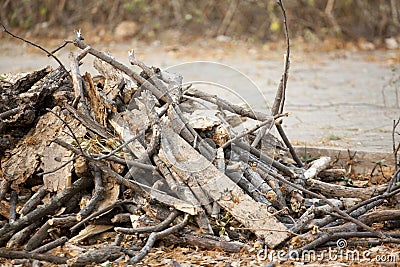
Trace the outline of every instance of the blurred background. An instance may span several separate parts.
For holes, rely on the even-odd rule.
[[[85,32],[90,32],[107,41],[108,38],[128,38],[133,36],[142,40],[153,40],[172,35],[176,37],[191,38],[201,37],[205,38],[222,36],[245,41],[256,42],[276,41],[283,38],[282,17],[280,9],[273,0],[266,1],[244,0],[211,0],[207,1],[179,0],[116,0],[112,1],[100,0],[85,1],[77,0],[63,0],[59,1],[49,0],[0,0],[0,19],[5,26],[15,31],[23,32],[25,36],[64,38],[70,35],[71,31],[79,27]],[[387,45],[385,39],[400,36],[400,0],[292,0],[284,2],[286,8],[291,36],[301,38],[308,42],[313,42],[330,38],[345,40],[367,41],[376,46]]]

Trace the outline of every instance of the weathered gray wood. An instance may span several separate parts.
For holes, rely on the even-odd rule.
[[[110,133],[109,133],[105,127],[96,121],[91,117],[88,115],[77,110],[73,107],[65,103],[64,106],[67,110],[89,130],[95,133],[104,138],[111,138],[114,136]]]
[[[32,176],[38,168],[41,162],[39,155],[42,155],[53,137],[58,135],[63,126],[63,122],[58,119],[55,115],[49,112],[41,117],[36,126],[27,134],[25,138],[20,141],[17,147],[10,151],[11,157],[2,162],[3,174],[3,179],[10,181],[12,181],[11,188],[19,192],[19,185],[22,184]],[[52,110],[57,113],[60,109],[57,107]]]
[[[387,188],[387,184],[384,184],[376,186],[364,188],[350,187],[339,185],[332,184],[324,182],[314,179],[310,179],[306,181],[308,189],[317,191],[321,192],[324,196],[329,197],[335,197],[344,198],[357,197],[365,200],[377,195],[384,193]]]
[[[200,235],[188,233],[189,234],[175,235],[171,235],[165,238],[164,242],[168,244],[170,243],[179,245],[180,246],[189,246],[196,247],[204,249],[213,250],[219,249],[226,252],[237,253],[243,250],[249,250],[252,248],[248,245],[237,241],[227,241],[222,238],[217,238],[214,236]]]
[[[28,225],[38,220],[39,220],[45,216],[55,214],[59,208],[71,199],[71,197],[75,195],[79,192],[85,190],[85,188],[92,184],[91,178],[84,177],[74,182],[74,184],[69,188],[65,189],[59,193],[50,200],[44,204],[38,207],[33,211],[22,217],[10,224],[6,224],[3,228],[0,228],[0,246],[4,245],[5,242],[16,232],[22,229]]]
[[[181,177],[194,177],[205,192],[223,208],[226,210],[247,228],[254,232],[257,236],[264,239],[268,247],[274,248],[283,242],[289,237],[289,233],[286,227],[275,218],[272,214],[267,211],[267,205],[255,201],[248,195],[236,184],[199,153],[171,129],[167,127],[162,130],[161,141],[161,146],[159,154],[160,159],[164,161],[168,167],[175,171]]]
[[[72,176],[71,172],[73,167],[73,162],[69,162],[66,166],[54,172],[51,171],[56,169],[61,165],[69,161],[72,157],[72,153],[67,148],[62,147],[55,143],[51,143],[49,146],[45,147],[42,153],[42,163],[41,165],[44,172],[50,172],[42,176],[45,188],[50,192],[59,192],[62,190],[71,186],[71,182]],[[86,129],[81,125],[79,121],[73,118],[73,119],[69,121],[69,126],[74,132],[77,137],[83,137],[86,133]],[[64,131],[59,130],[59,134],[54,135],[60,138],[69,143],[75,141],[71,136],[71,134],[65,126]]]
[[[109,230],[109,229],[113,228],[113,225],[98,225],[90,224],[87,226],[79,232],[79,234],[70,239],[69,242],[73,244],[77,244],[82,241],[88,238],[97,234],[102,233]]]
[[[98,249],[90,250],[82,254],[78,254],[75,258],[67,260],[67,265],[70,266],[86,266],[90,265],[94,263],[101,263],[106,261],[109,260],[111,261],[121,256],[122,255],[121,251],[121,247],[117,246],[109,246],[111,247]]]
[[[207,217],[205,211],[201,205],[201,198],[196,198],[194,192],[192,192],[190,187],[182,181],[180,177],[174,172],[169,170],[165,165],[159,158],[156,154],[153,158],[158,168],[165,178],[166,181],[171,190],[181,199],[190,203],[197,207],[198,211],[198,215],[194,218],[198,224],[200,228],[209,233],[213,233],[211,226]]]
[[[104,93],[96,88],[92,79],[90,73],[86,72],[84,76],[83,76],[88,95],[89,96],[87,100],[88,105],[93,116],[97,122],[106,127],[107,127],[107,115],[108,117],[107,111],[116,112],[116,107],[112,100],[107,97]]]
[[[304,172],[304,177],[306,180],[315,178],[320,172],[328,167],[331,161],[331,158],[329,157],[322,157],[318,159],[314,161],[313,161],[312,165]]]
[[[124,120],[120,114],[116,112],[111,114],[108,121],[114,129],[116,133],[120,136],[122,140],[126,141],[132,139],[135,135],[131,129],[129,124]],[[137,140],[136,140],[132,142],[127,146],[130,150],[137,158],[141,158],[145,153],[145,149],[141,143]]]

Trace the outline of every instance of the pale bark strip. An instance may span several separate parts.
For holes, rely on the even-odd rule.
[[[275,218],[272,214],[267,211],[268,207],[264,204],[256,202],[228,177],[220,171],[179,136],[166,126],[162,133],[161,140],[161,146],[159,156],[165,163],[181,177],[186,177],[190,176],[196,179],[201,187],[213,200],[217,201],[220,206],[226,210],[247,228],[251,229],[259,238],[264,238],[267,245],[272,248],[284,242],[289,236],[287,228]],[[176,148],[171,151],[171,147]]]
[[[314,161],[313,161],[312,165],[304,172],[304,175],[305,179],[311,179],[316,177],[320,172],[330,166],[331,158],[329,157],[322,157],[318,159]]]

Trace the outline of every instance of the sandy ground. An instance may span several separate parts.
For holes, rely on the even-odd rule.
[[[313,146],[330,146],[376,152],[392,152],[392,143],[391,133],[394,119],[398,119],[400,115],[400,64],[396,63],[400,57],[400,50],[389,50],[359,51],[355,49],[309,52],[294,46],[291,53],[291,61],[285,108],[285,112],[290,112],[290,116],[284,119],[284,126],[289,137],[296,145]],[[283,56],[285,49],[283,45],[250,45],[228,41],[202,40],[182,45],[179,40],[165,42],[159,41],[148,44],[132,40],[121,43],[106,43],[85,41],[97,49],[110,52],[116,59],[128,64],[127,50],[134,48],[136,57],[148,64],[182,74],[186,83],[191,83],[197,88],[215,92],[238,103],[244,102],[259,110],[267,111],[273,101],[283,67]],[[0,73],[28,71],[36,70],[47,65],[57,66],[56,62],[36,49],[20,42],[16,42],[8,38],[1,38],[0,43]],[[71,45],[56,54],[68,68],[68,52],[79,52]],[[83,60],[82,71],[97,72],[91,67],[93,58],[88,57]],[[57,46],[58,42],[40,43],[50,50]]]

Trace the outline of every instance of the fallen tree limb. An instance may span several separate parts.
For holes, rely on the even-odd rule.
[[[117,246],[108,246],[110,247],[93,250],[91,250],[82,254],[80,254],[74,258],[70,259],[69,259],[65,262],[70,266],[86,266],[93,263],[101,263],[106,261],[109,260],[111,261],[123,255],[121,251],[121,247]]]
[[[182,246],[187,246],[205,249],[208,250],[212,250],[219,249],[223,251],[232,253],[236,253],[240,252],[244,250],[251,250],[250,246],[240,242],[234,241],[227,241],[220,238],[216,238],[213,236],[201,235],[189,234],[181,234],[171,235],[166,238],[165,241],[168,245],[170,243]]]
[[[4,258],[13,259],[32,259],[41,260],[49,262],[56,264],[63,264],[67,263],[68,258],[61,257],[57,256],[53,256],[49,254],[34,253],[32,252],[20,251],[8,250],[0,249],[0,257]]]
[[[188,222],[189,218],[189,214],[185,214],[184,219],[180,223],[176,225],[166,229],[160,232],[152,232],[149,237],[145,245],[134,257],[130,259],[129,264],[134,264],[138,262],[145,257],[153,246],[156,241],[169,235],[185,227]]]
[[[65,236],[62,237],[57,239],[41,246],[33,250],[32,253],[45,253],[53,249],[63,245],[68,241],[68,238]]]
[[[307,185],[310,190],[318,191],[327,197],[337,197],[342,198],[357,197],[363,200],[371,199],[370,198],[381,194],[385,192],[387,185],[385,184],[373,187],[359,188],[345,186],[332,184],[313,179],[306,180]]]
[[[60,207],[70,200],[71,197],[92,184],[92,180],[88,177],[83,177],[73,183],[72,187],[65,189],[59,193],[54,197],[46,203],[38,207],[34,210],[12,223],[6,225],[0,229],[0,245],[4,245],[4,242],[15,232],[20,230],[29,224],[38,220],[39,220],[45,216],[55,214]]]
[[[114,227],[115,231],[121,233],[126,234],[143,233],[158,232],[163,230],[167,228],[169,224],[170,224],[182,213],[174,209],[170,214],[165,220],[154,226],[143,227],[139,228],[132,228]]]

